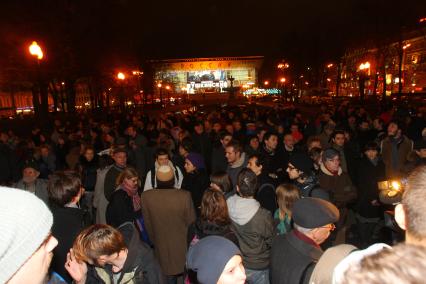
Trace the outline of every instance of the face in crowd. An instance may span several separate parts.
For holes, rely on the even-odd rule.
[[[275,150],[277,147],[278,141],[278,137],[276,135],[272,135],[266,140],[265,141],[265,146],[270,150]]]
[[[185,159],[185,162],[184,167],[186,172],[189,173],[193,173],[196,169],[196,168],[189,159]]]
[[[284,136],[284,143],[287,149],[293,149],[294,147],[295,142],[293,136],[290,134],[288,134]]]
[[[126,167],[127,161],[127,154],[124,152],[120,152],[113,154],[113,156],[112,157],[116,165],[118,165],[120,167]]]
[[[166,154],[162,155],[158,155],[157,159],[156,160],[160,167],[161,166],[165,166],[169,164],[169,156]]]
[[[251,169],[257,176],[261,174],[262,168],[263,168],[262,165],[257,165],[258,163],[258,159],[257,157],[253,157],[248,160],[247,168]]]
[[[233,164],[240,159],[241,155],[241,153],[236,151],[235,150],[233,146],[228,146],[230,147],[226,147],[225,152],[225,156],[229,164]]]
[[[327,159],[324,164],[327,169],[332,172],[338,172],[340,165],[340,158],[339,156],[335,156],[335,157],[331,159]]]
[[[338,146],[343,147],[345,143],[345,135],[341,133],[337,133],[333,139],[334,144],[336,144]]]
[[[288,163],[288,165],[287,170],[286,170],[288,174],[290,179],[293,180],[295,180],[299,178],[303,172],[300,171],[296,168],[290,163]]]
[[[220,141],[221,143],[224,148],[225,148],[232,139],[232,136],[231,135],[227,135],[222,139]]]
[[[244,267],[243,265],[241,256],[237,255],[235,255],[228,261],[217,283],[218,284],[244,284],[246,280],[246,276]]]

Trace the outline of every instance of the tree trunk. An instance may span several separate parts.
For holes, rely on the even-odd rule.
[[[39,85],[37,84],[33,84],[32,89],[32,97],[34,112],[37,117],[40,113],[40,109],[39,92]]]
[[[66,85],[67,103],[67,109],[69,113],[74,113],[76,109],[75,107],[76,101],[76,94],[74,85],[75,81],[75,80],[70,79],[66,81]]]

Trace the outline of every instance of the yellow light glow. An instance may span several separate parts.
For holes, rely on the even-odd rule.
[[[281,79],[280,77],[280,82],[282,83],[286,82],[286,80],[283,76]]]
[[[41,60],[43,57],[44,56],[41,48],[37,43],[36,41],[33,41],[31,45],[29,47],[29,51],[32,56],[36,56],[38,60]]]
[[[335,65],[331,63],[327,65],[327,68],[330,68],[334,66]]]
[[[269,85],[269,81],[264,81],[264,85]]]
[[[117,77],[117,79],[121,80],[125,80],[126,77],[124,73],[120,72],[118,72]]]
[[[162,86],[161,82],[160,84],[159,82],[157,85],[158,88],[161,88]]]
[[[392,181],[391,184],[391,188],[397,191],[399,191],[401,188],[401,183],[398,181]]]
[[[165,88],[168,90],[170,89],[170,86],[167,85]]]
[[[411,44],[409,43],[403,46],[404,51],[405,49],[411,46]]]

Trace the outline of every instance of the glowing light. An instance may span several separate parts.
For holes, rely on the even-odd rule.
[[[330,68],[334,66],[334,65],[335,64],[331,63],[327,65],[327,68]]]
[[[43,57],[44,56],[41,48],[37,43],[36,41],[33,41],[31,45],[29,47],[29,51],[31,55],[37,57],[38,60],[41,60]]]
[[[120,72],[118,72],[117,77],[117,79],[121,80],[125,80],[126,77],[124,73]]]
[[[392,181],[391,184],[391,188],[397,191],[399,191],[401,188],[401,183],[398,181]]]
[[[329,78],[326,79],[328,80],[326,81],[331,82],[331,79]]]
[[[65,82],[61,82],[61,85],[65,85]]]
[[[167,85],[165,88],[168,90],[170,89],[170,86]]]
[[[280,77],[280,82],[283,83],[285,83],[286,82],[286,78],[282,77],[281,79]]]
[[[403,48],[404,50],[411,46],[411,44],[409,43],[403,46]]]
[[[269,81],[264,81],[264,85],[269,85]]]
[[[369,69],[371,65],[370,64],[368,61],[364,63],[362,63],[360,64],[359,69],[360,70],[364,70]]]
[[[158,88],[161,88],[162,86],[161,82],[160,84],[159,82],[157,85]]]

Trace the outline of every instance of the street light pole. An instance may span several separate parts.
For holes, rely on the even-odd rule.
[[[41,48],[36,41],[33,41],[28,50],[29,50],[30,55],[34,57],[35,58],[36,66],[36,80],[38,82],[34,85],[33,89],[32,94],[34,113],[37,115],[41,114],[40,113],[40,97],[42,90],[42,85],[40,61],[44,58],[44,54]]]

